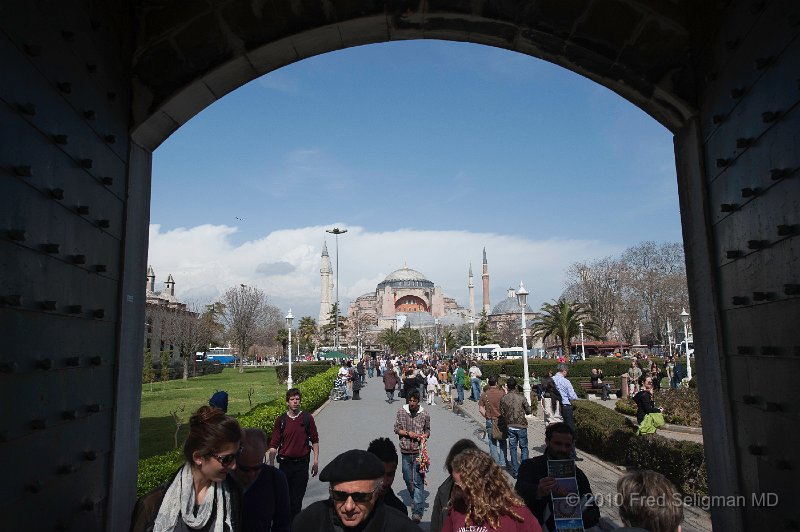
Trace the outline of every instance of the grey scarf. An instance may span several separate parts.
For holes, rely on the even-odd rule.
[[[230,494],[222,482],[213,482],[209,488],[204,502],[200,505],[196,517],[194,513],[195,495],[191,464],[185,463],[168,488],[160,507],[154,525],[153,532],[172,532],[176,527],[180,518],[190,528],[197,529],[201,528],[207,524],[216,506],[215,518],[212,530],[216,532],[232,531]]]

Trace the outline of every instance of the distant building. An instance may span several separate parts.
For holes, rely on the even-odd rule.
[[[438,319],[441,325],[462,325],[469,311],[459,306],[454,298],[446,297],[441,287],[437,286],[421,273],[405,266],[391,273],[377,285],[375,291],[357,297],[350,305],[347,312],[348,317],[357,315],[370,317],[369,321],[378,329],[384,329],[408,325],[415,328],[426,327],[433,327]]]
[[[154,361],[158,361],[161,351],[171,351],[173,361],[179,360],[179,355],[175,353],[172,345],[164,336],[164,323],[168,313],[189,312],[186,304],[179,301],[175,295],[175,281],[170,273],[161,292],[155,292],[155,274],[153,269],[150,265],[147,270],[146,281],[145,335],[145,349],[150,349]]]

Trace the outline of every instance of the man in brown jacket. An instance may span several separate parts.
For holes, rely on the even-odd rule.
[[[505,394],[504,390],[498,386],[497,376],[489,376],[488,385],[480,397],[479,404],[479,411],[486,419],[485,423],[490,455],[501,468],[506,468],[506,463],[505,459],[506,449],[505,435],[502,439],[495,439],[493,436],[493,427],[497,422],[500,415],[500,403]]]
[[[517,453],[517,443],[521,450],[521,460],[526,460],[529,456],[527,428],[528,422],[526,415],[531,414],[531,408],[526,399],[520,391],[515,378],[511,376],[506,383],[508,392],[502,399],[500,405],[500,411],[506,422],[507,428],[507,441],[511,464],[511,474],[515,479],[518,474],[520,462]]]

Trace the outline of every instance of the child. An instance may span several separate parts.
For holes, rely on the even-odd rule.
[[[439,382],[435,372],[432,368],[428,373],[427,380],[427,401],[429,405],[436,405],[434,398],[438,388]]]

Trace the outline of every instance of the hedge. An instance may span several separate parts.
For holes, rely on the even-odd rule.
[[[590,401],[574,401],[574,413],[577,445],[580,449],[617,464],[633,468],[644,468],[657,471],[665,475],[682,493],[692,495],[708,495],[708,490],[703,444],[692,442],[671,440],[657,434],[637,436],[632,422],[619,413]]]
[[[184,462],[181,448],[163,454],[139,460],[138,465],[137,488],[137,496],[141,496],[157,486],[167,481],[170,477]],[[302,394],[302,401],[304,409],[308,411],[316,410],[328,399],[338,368],[330,366],[327,371],[318,374],[304,381],[297,386]],[[237,418],[243,428],[255,427],[264,430],[270,439],[276,417],[286,411],[285,397],[280,397],[275,400],[257,405],[247,412]]]
[[[292,372],[293,384],[298,384],[318,374],[326,371],[332,367],[330,362],[321,361],[323,362],[307,362],[293,363],[292,368]],[[276,366],[276,374],[279,383],[286,383],[288,379],[288,365]]]
[[[602,370],[605,378],[609,379],[623,375],[630,366],[630,360],[601,357],[595,357],[569,364],[569,377],[580,378],[590,378],[593,367]],[[509,360],[495,360],[479,361],[478,365],[485,379],[491,374],[513,376],[522,380],[523,374],[523,361],[519,358]],[[557,372],[558,362],[552,359],[528,359],[528,365],[529,373],[538,377],[546,376],[548,371]]]
[[[699,398],[696,388],[682,388],[657,391],[654,396],[654,402],[659,406],[664,407],[664,417],[666,422],[672,424],[695,427],[702,427],[700,412]],[[623,414],[635,416],[638,409],[636,403],[630,398],[623,398],[616,402],[615,409]]]

